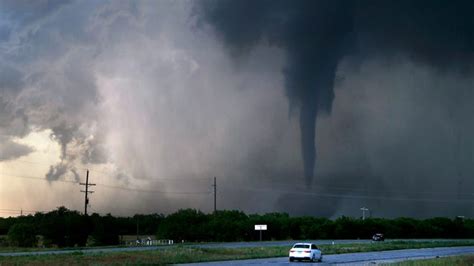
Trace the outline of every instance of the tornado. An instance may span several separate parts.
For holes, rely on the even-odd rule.
[[[228,48],[232,56],[240,56],[259,44],[264,44],[282,49],[287,56],[283,72],[285,83],[285,90],[291,109],[299,112],[299,120],[301,139],[301,150],[305,182],[309,187],[317,173],[316,154],[316,124],[319,115],[331,112],[334,95],[334,85],[335,75],[339,62],[349,54],[359,62],[375,58],[386,61],[388,65],[402,58],[418,63],[431,66],[441,71],[463,74],[469,73],[473,70],[474,46],[474,2],[467,0],[414,1],[410,0],[389,1],[369,0],[301,0],[297,1],[277,0],[203,0],[198,2],[196,13],[201,21],[212,26],[218,37]]]
[[[235,1],[229,0],[209,1],[203,0],[198,7],[198,13],[202,20],[212,25],[221,39],[226,43],[232,55],[238,56],[261,41],[265,41],[284,50],[286,54],[286,63],[282,72],[285,78],[285,91],[290,104],[290,109],[299,112],[299,118],[301,145],[301,151],[305,183],[309,188],[315,175],[316,157],[316,124],[318,113],[330,113],[334,95],[333,86],[337,65],[345,51],[344,42],[350,38],[353,26],[352,18],[353,12],[352,1],[325,0],[321,1],[268,1],[264,0],[258,1],[249,0]]]

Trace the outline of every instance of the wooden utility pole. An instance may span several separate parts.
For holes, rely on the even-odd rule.
[[[88,180],[89,178],[89,170],[87,170],[86,175],[86,183],[80,183],[80,185],[84,185],[85,186],[85,190],[81,190],[81,192],[85,193],[84,211],[84,213],[87,217],[87,207],[89,203],[88,193],[89,195],[95,191],[89,191],[89,186],[94,186],[97,184],[90,184]]]
[[[217,188],[216,177],[214,177],[213,191],[214,197],[214,215],[216,212],[216,204]]]
[[[137,215],[136,218],[137,216],[136,221],[136,239],[138,245],[139,242],[139,218]]]

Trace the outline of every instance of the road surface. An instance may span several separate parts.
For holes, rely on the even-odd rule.
[[[398,250],[374,252],[352,253],[333,255],[323,255],[323,263],[311,263],[289,262],[287,257],[260,259],[229,261],[210,262],[204,263],[182,264],[180,265],[197,266],[238,265],[264,265],[268,266],[279,265],[292,265],[296,266],[317,265],[376,265],[380,263],[395,262],[413,259],[427,259],[439,257],[469,254],[474,254],[474,247],[450,247],[448,248],[432,248],[418,249]]]
[[[168,248],[172,246],[142,246],[140,247],[110,247],[87,249],[50,250],[25,252],[0,252],[0,256],[18,256],[59,254],[69,254],[78,252],[87,253],[117,252],[134,251],[147,251]],[[288,246],[289,249],[295,242],[302,242],[295,239],[294,241],[273,241],[251,242],[238,242],[216,243],[190,244],[189,247],[216,248],[231,248],[252,247],[275,246]],[[370,243],[372,240],[304,240],[303,242],[311,242],[318,245],[335,243],[336,244]],[[460,240],[448,239],[412,239],[407,241],[466,241],[471,239]],[[399,240],[387,240],[387,242],[392,241],[401,241]]]
[[[253,247],[257,247],[280,246],[286,246],[291,247],[294,243],[299,242],[309,242],[313,243],[317,245],[326,244],[332,244],[333,242],[336,244],[354,244],[373,243],[373,241],[364,239],[362,240],[358,239],[356,240],[302,240],[280,241],[272,241],[250,242],[237,242],[215,243],[195,244],[191,246],[207,248],[217,247],[220,248],[230,248]],[[384,242],[402,241],[428,242],[457,241],[473,241],[473,239],[389,239]]]
[[[173,247],[172,246],[150,246],[128,247],[106,247],[102,248],[82,249],[53,250],[21,252],[0,252],[0,256],[23,256],[32,255],[69,254],[77,252],[88,253],[114,252],[135,251],[147,251]],[[236,242],[214,243],[191,244],[187,245],[190,247],[213,248],[232,248],[251,247],[274,246],[287,246],[289,247],[299,241],[263,241],[261,242]],[[333,242],[336,244],[367,243],[372,242],[369,240],[313,240],[314,243],[319,244],[329,244]],[[305,241],[311,241],[310,239]]]

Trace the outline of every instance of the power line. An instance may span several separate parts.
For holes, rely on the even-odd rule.
[[[442,195],[447,196],[474,196],[474,193],[448,193],[441,191],[408,191],[405,189],[390,189],[391,192],[401,192],[405,194],[413,194],[417,195],[422,194],[438,196]],[[353,192],[368,193],[375,191],[370,189],[364,188],[359,188],[339,186],[329,185],[320,185],[316,184],[311,186],[314,188],[319,188],[327,190],[336,190]],[[268,187],[273,189],[275,184],[287,187],[291,186],[292,189],[305,190],[309,189],[304,185],[296,185],[292,182],[284,183],[286,182],[268,180],[270,179],[265,178],[269,183]],[[266,186],[261,181],[256,184]],[[252,180],[258,180],[258,176],[257,178],[252,178]],[[260,179],[263,180],[264,178]]]
[[[29,176],[12,174],[6,173],[8,174],[2,173],[0,173],[0,176],[2,176],[18,178],[30,179],[39,181],[54,182],[59,182],[66,183],[77,184],[80,182],[78,181],[68,180],[60,179],[50,180],[52,179],[47,179],[43,177],[33,176]]]
[[[45,212],[43,211],[35,210],[31,210],[15,209],[0,209],[0,211],[5,211],[20,212],[22,211],[26,213]]]
[[[324,197],[333,198],[363,199],[376,199],[380,200],[401,201],[414,201],[429,202],[450,203],[454,202],[461,203],[473,203],[474,199],[446,199],[424,198],[414,198],[392,197],[371,196],[357,195],[346,195],[326,193],[309,192],[301,191],[276,190],[274,189],[250,188],[239,187],[231,186],[233,187],[227,186],[220,186],[222,187],[235,190],[236,189],[246,190],[253,191],[257,191],[273,193],[278,192],[290,194],[296,194],[306,196]]]
[[[176,194],[181,194],[186,195],[201,194],[201,195],[205,194],[209,195],[209,192],[183,192],[169,191],[151,190],[129,187],[117,186],[99,183],[97,183],[98,186],[105,188],[122,190],[138,192],[149,193],[153,193]],[[50,180],[43,178],[45,177],[31,176],[16,175],[10,174],[6,174],[0,173],[0,176],[4,176],[18,178],[30,179],[33,180],[51,182],[59,182],[75,184],[80,184],[80,182],[78,181],[64,180],[60,179],[56,180]]]
[[[175,177],[147,177],[147,179],[153,179],[157,181],[157,182],[166,181],[178,181],[176,182],[183,181],[181,182],[198,181],[207,182],[211,180],[211,178],[207,177],[195,177],[191,178]],[[72,166],[77,169],[87,171],[98,173],[106,175],[112,175],[112,173],[104,171],[94,169],[89,167],[92,166],[88,164],[89,168],[87,168],[84,166],[79,166],[76,164],[69,164]],[[16,162],[31,164],[36,164],[40,165],[51,166],[55,164],[44,162],[35,162],[23,160],[16,160],[13,162],[18,163]],[[138,176],[133,176],[136,178],[141,178]]]
[[[471,199],[455,199],[451,200],[435,199],[426,199],[414,197],[388,197],[364,195],[352,195],[348,194],[344,195],[331,193],[324,193],[304,191],[308,189],[304,186],[300,186],[292,184],[291,189],[299,189],[298,194],[302,195],[338,198],[378,199],[395,200],[433,201],[434,202],[471,202]],[[144,189],[133,187],[118,186],[105,184],[98,184],[99,186],[104,188],[138,192],[145,193],[158,193],[184,195],[207,195],[212,192],[193,192],[187,191],[183,192],[175,191],[151,190]],[[401,190],[391,189],[392,192],[400,192],[405,195],[414,194],[418,195],[422,194],[427,196],[431,195],[439,197],[440,196],[463,196],[470,197],[474,196],[474,193],[449,193],[441,191],[409,191],[405,189]],[[258,180],[268,181],[270,184],[269,188],[264,189],[254,188],[244,188],[236,186],[232,186],[232,189],[238,189],[288,193],[295,193],[295,191],[291,191],[275,188],[275,184],[288,187],[288,184],[280,181],[275,181],[263,176],[259,176]],[[352,192],[366,194],[372,193],[372,189],[329,185],[320,185],[316,184],[312,187],[328,190],[345,192]],[[5,176],[44,181],[51,182],[60,182],[65,183],[78,184],[78,181],[60,179],[56,180],[49,180],[42,177],[29,176],[9,174],[4,174],[0,173],[0,176]],[[197,177],[195,178],[157,178],[152,181],[159,182],[163,182],[167,181],[178,182],[182,181],[185,182],[204,180],[209,183],[211,178],[205,177],[201,178]],[[22,160],[14,160],[16,162],[51,165],[50,163],[35,162]],[[111,175],[103,171],[93,170],[89,171]],[[86,168],[75,166],[78,169],[84,169]]]
[[[277,192],[303,195],[324,197],[358,199],[377,199],[382,200],[411,201],[409,200],[417,201],[440,202],[472,202],[472,199],[427,199],[419,198],[383,197],[377,196],[355,195],[347,195],[302,191],[307,188],[300,187],[303,188],[297,192],[293,191],[271,188],[272,189],[264,188],[265,189],[233,186],[232,187],[226,186],[221,186],[221,187],[234,190],[237,189],[259,191],[273,193]],[[173,191],[151,190],[129,187],[117,186],[97,183],[97,185],[104,188],[147,193],[161,193],[166,194],[189,195],[209,195],[211,192],[181,192]],[[42,177],[7,174],[0,173],[0,176],[5,176],[52,182],[60,182],[65,183],[78,184],[78,181],[64,180],[59,179],[57,180],[49,180]],[[428,192],[424,194],[441,195],[460,195],[473,196],[474,194],[469,193],[457,194],[447,194],[449,193],[440,194],[433,192]],[[330,188],[330,186],[318,186],[322,188]],[[361,190],[361,192],[371,192],[367,190]]]
[[[0,209],[0,214],[7,214],[19,216],[23,216],[24,213],[29,214],[31,214],[42,213],[46,211],[34,210],[24,210],[20,208],[21,209]]]
[[[134,188],[126,187],[116,186],[101,184],[98,183],[97,185],[101,187],[113,189],[116,189],[130,191],[148,193],[154,193],[173,194],[192,195],[204,195],[204,194],[208,195],[211,193],[207,192],[183,192],[169,191],[151,190],[147,190],[138,188]]]

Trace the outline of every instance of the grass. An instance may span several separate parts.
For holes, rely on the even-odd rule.
[[[19,257],[0,258],[0,265],[94,265],[136,265],[145,264],[164,265],[174,263],[179,263],[236,259],[255,258],[260,257],[262,251],[265,257],[274,255],[274,249],[269,250],[265,248],[257,249],[232,249],[176,247],[166,249],[151,251],[121,252],[105,253],[96,253],[92,254],[88,253],[76,252],[72,254],[64,255],[23,256]]]
[[[201,248],[179,245],[173,247],[151,251],[135,251],[125,252],[95,253],[75,252],[70,254],[56,255],[43,255],[29,256],[7,257],[0,257],[0,265],[105,265],[137,265],[144,264],[165,265],[169,264],[211,261],[244,259],[278,257],[286,257],[290,247],[285,246],[263,247],[231,248]],[[474,245],[474,241],[441,241],[425,242],[403,241],[397,241],[395,242],[351,244],[319,245],[324,254],[333,254],[387,250],[438,247]]]
[[[60,248],[56,247],[48,247],[44,248],[38,247],[14,247],[8,246],[4,247],[0,247],[0,254],[2,253],[15,252],[23,252],[46,251],[67,250],[91,250],[95,249],[112,248],[125,247],[129,247],[131,246],[119,245],[116,245],[112,246],[102,246],[82,247],[64,247]]]
[[[362,244],[349,244],[327,245],[319,245],[324,254],[336,254],[347,253],[362,252],[379,251],[388,250],[411,249],[425,248],[444,247],[467,246],[474,246],[474,241],[411,241],[393,241],[389,242]]]
[[[449,266],[453,265],[466,266],[470,266],[474,265],[474,255],[465,255],[463,256],[454,256],[431,259],[417,260],[413,260],[395,263],[385,264],[383,265],[390,266]]]

